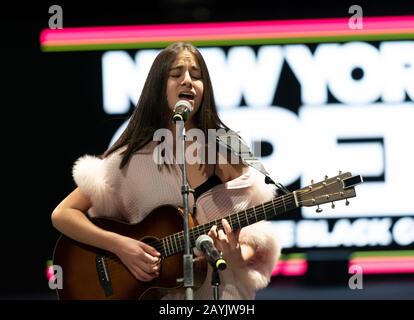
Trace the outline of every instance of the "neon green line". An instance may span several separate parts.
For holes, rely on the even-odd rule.
[[[351,258],[375,257],[410,257],[410,256],[414,257],[414,250],[393,250],[389,251],[368,251],[354,252],[351,256]]]
[[[284,261],[294,259],[306,259],[306,254],[304,253],[293,253],[289,254],[282,254],[279,260]]]

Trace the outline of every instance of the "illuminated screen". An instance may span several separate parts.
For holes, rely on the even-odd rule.
[[[272,220],[286,253],[305,253],[309,250],[348,248],[355,251],[412,249],[414,241],[414,204],[411,185],[414,180],[414,124],[414,17],[385,17],[364,19],[365,27],[360,31],[349,27],[346,19],[305,20],[231,23],[211,23],[125,27],[91,28],[72,28],[61,30],[44,30],[41,35],[41,44],[45,55],[55,52],[62,55],[62,61],[71,57],[67,52],[85,52],[85,59],[99,59],[101,70],[97,101],[102,101],[102,105],[95,105],[107,118],[128,116],[137,102],[150,67],[159,50],[171,42],[180,40],[191,41],[200,48],[210,71],[217,105],[222,119],[229,127],[237,131],[253,147],[260,141],[262,161],[273,179],[287,186],[292,191],[323,179],[337,175],[339,170],[363,176],[364,183],[356,187],[357,197],[349,199],[350,205],[346,206],[345,201],[337,202],[334,209],[328,204],[322,205],[323,212],[317,213],[314,207],[302,208]],[[403,260],[388,267],[384,264],[372,266],[372,273],[399,271]],[[294,260],[284,274],[300,274],[304,269],[301,258]],[[111,144],[126,126],[126,121],[114,130],[107,144]],[[411,257],[410,263],[405,272],[414,272],[414,263]]]

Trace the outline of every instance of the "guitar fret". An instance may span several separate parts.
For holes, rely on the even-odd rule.
[[[237,216],[239,227],[240,230],[242,227],[240,223],[240,218],[238,213]]]
[[[168,256],[172,255],[171,254],[170,249],[168,243],[169,245],[168,236],[164,238],[165,240],[165,244],[167,251]]]
[[[170,251],[170,255],[174,254],[174,253],[171,240],[170,239],[166,239],[169,241],[167,241],[168,245],[170,248],[169,253]],[[172,237],[167,237],[170,238]]]
[[[193,241],[195,242],[197,238],[198,238],[200,234],[200,230],[199,228],[195,228],[193,234],[192,232],[193,237]]]
[[[249,224],[249,222],[247,212],[248,211],[244,210],[247,223],[248,226]]]
[[[191,243],[193,243],[194,239],[194,232],[190,232],[189,237],[190,246],[191,248]],[[184,246],[184,251],[185,249],[185,244]]]
[[[194,238],[197,239],[200,234],[204,233],[204,231],[203,227],[197,227],[195,228],[194,229],[194,233],[198,236]]]
[[[180,234],[177,234],[177,243],[178,251],[180,252],[182,249]]]
[[[169,256],[168,255],[167,249],[165,245],[165,237],[164,239],[163,237],[162,242],[163,249],[165,256]]]
[[[177,239],[178,247],[178,251],[179,253],[182,249],[181,242],[181,238],[179,233],[177,233]]]
[[[179,237],[180,247],[180,251],[183,250],[184,246],[183,242],[184,242],[183,232],[181,232],[180,233]],[[182,233],[182,235],[180,234]]]
[[[198,229],[197,227],[195,228],[192,230],[191,229],[189,236],[190,246],[191,248],[191,244],[196,241],[195,240],[197,237],[196,236]],[[184,247],[185,249],[185,245],[184,243]]]
[[[171,250],[170,250],[168,238],[165,238],[166,245],[167,249],[168,255],[171,255]]]
[[[170,247],[171,242],[169,240],[167,236],[166,238],[166,242],[169,254],[170,256],[172,254],[171,249],[171,245]]]
[[[170,245],[170,241],[169,239],[170,237],[168,236],[166,237],[165,238],[166,243],[168,250],[170,256],[172,254]]]
[[[277,212],[276,207],[274,203],[274,199],[272,197],[272,201],[271,199],[272,203],[272,205],[274,213],[274,216],[277,216]]]
[[[282,200],[285,211],[286,212],[287,211],[285,203],[285,198],[284,200],[285,196],[282,196]]]
[[[176,238],[176,236],[174,233],[173,237],[176,249],[176,252],[178,252],[178,246]]]
[[[217,219],[216,221],[215,219],[215,224],[219,230],[220,229],[222,228],[221,221]]]
[[[256,211],[254,206],[253,209],[252,207],[254,214],[255,219],[256,217],[256,222],[258,222]]]
[[[264,203],[262,203],[263,210],[264,216],[266,220],[268,219],[266,213],[265,206],[264,208]]]

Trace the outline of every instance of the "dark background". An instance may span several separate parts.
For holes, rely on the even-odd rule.
[[[1,25],[3,32],[3,43],[1,47],[2,106],[3,176],[1,237],[2,251],[0,276],[0,298],[34,298],[38,293],[49,291],[45,274],[45,262],[52,258],[53,247],[58,235],[51,225],[50,215],[54,207],[75,187],[71,175],[71,168],[75,160],[84,153],[99,154],[105,150],[107,141],[125,118],[110,119],[102,109],[101,79],[100,52],[42,53],[39,44],[39,32],[48,26],[49,15],[48,7],[57,3],[63,8],[63,27],[106,25],[124,25],[185,22],[258,20],[338,17],[349,17],[348,8],[355,3],[363,8],[364,16],[403,15],[414,15],[414,4],[410,1],[372,2],[338,1],[325,2],[273,1],[251,1],[247,3],[236,1],[222,1],[154,0],[147,1],[99,3],[47,2],[40,5],[27,4],[1,5]]]

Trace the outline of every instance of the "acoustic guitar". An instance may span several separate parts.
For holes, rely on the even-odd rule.
[[[91,218],[92,222],[101,228],[142,241],[156,248],[161,254],[161,265],[159,277],[149,282],[142,282],[136,279],[122,262],[112,253],[80,243],[65,236],[61,235],[56,244],[53,257],[53,264],[61,266],[63,273],[63,288],[57,289],[58,299],[158,299],[170,292],[183,286],[176,281],[183,276],[183,266],[182,257],[179,253],[184,252],[184,240],[182,210],[172,206],[163,206],[155,209],[142,221],[137,224],[129,224],[112,219],[104,218]],[[318,206],[317,212],[321,211],[318,205],[337,201],[349,199],[356,196],[354,187],[363,181],[360,175],[354,176],[347,172],[305,187],[243,211],[225,216],[233,230],[239,229],[263,220],[268,220],[302,206]],[[189,222],[191,247],[195,247],[195,241],[201,235],[207,233],[214,224],[221,228],[221,218],[198,226],[190,217]],[[195,282],[201,284],[205,278],[207,270],[205,260],[196,264],[194,274],[198,276]]]

